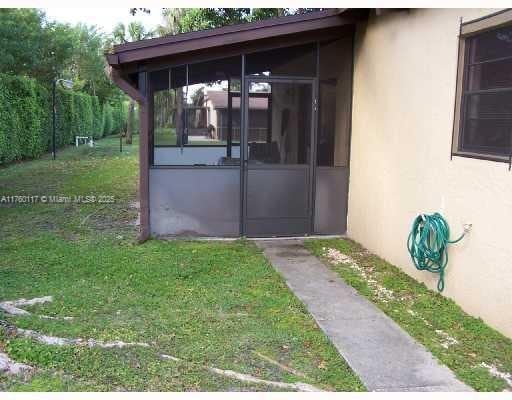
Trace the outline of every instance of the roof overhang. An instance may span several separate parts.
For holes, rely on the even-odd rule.
[[[307,38],[312,32],[333,32],[341,28],[353,27],[355,23],[367,17],[367,10],[359,9],[331,9],[329,10],[269,19],[252,23],[233,25],[224,27],[126,43],[114,47],[113,52],[107,55],[108,64],[117,69],[130,69],[129,66],[152,63],[169,57],[176,58],[183,56],[190,56],[214,49],[219,50],[243,46],[243,49],[257,48],[257,43],[279,42],[282,38],[299,37]]]

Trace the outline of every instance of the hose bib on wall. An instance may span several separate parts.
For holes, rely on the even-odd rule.
[[[411,231],[408,237],[407,247],[415,267],[419,270],[440,274],[437,286],[438,291],[442,292],[445,286],[444,279],[444,274],[448,261],[447,245],[456,243],[460,241],[470,229],[471,225],[466,225],[464,229],[464,233],[458,238],[454,240],[449,240],[450,233],[448,224],[441,214],[435,213],[430,215],[426,214],[421,214],[416,217],[413,223]]]

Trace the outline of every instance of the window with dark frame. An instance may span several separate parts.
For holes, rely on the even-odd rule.
[[[223,166],[240,165],[240,117],[241,55],[199,63],[183,65],[152,72],[150,77],[153,94],[153,165],[198,166]]]
[[[150,80],[153,99],[152,150],[152,166],[240,166],[241,108],[241,82],[242,56],[235,56],[176,66],[150,72]],[[351,71],[340,68],[337,59],[340,55],[350,57],[352,52],[352,40],[350,36],[340,39],[304,44],[246,54],[245,72],[247,76],[258,77],[319,78],[319,102],[317,156],[317,165],[324,167],[348,167],[349,125],[345,116],[349,114],[351,86]],[[248,94],[248,153],[249,163],[307,164],[311,138],[308,134],[312,123],[312,88],[307,85],[290,85],[261,82],[252,82]]]
[[[463,71],[462,87],[460,92],[461,100],[457,152],[492,157],[509,157],[512,151],[512,25],[509,25],[472,34],[464,38]]]
[[[256,81],[249,84],[248,113],[248,147],[247,151],[249,164],[255,165],[260,164],[303,165],[308,164],[311,147],[312,99],[312,84],[301,82],[262,82]]]

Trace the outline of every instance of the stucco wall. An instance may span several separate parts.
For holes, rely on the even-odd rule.
[[[394,12],[371,19],[367,26],[359,30],[356,38],[348,218],[348,235],[368,248],[434,289],[438,276],[414,269],[406,248],[406,239],[414,217],[419,213],[439,211],[447,218],[454,237],[462,233],[463,223],[473,223],[472,232],[460,243],[449,248],[450,261],[447,269],[445,295],[452,298],[470,314],[478,316],[503,333],[512,337],[512,175],[507,164],[459,157],[450,158],[456,77],[459,23],[489,14],[497,10],[468,9],[416,10],[406,12]]]

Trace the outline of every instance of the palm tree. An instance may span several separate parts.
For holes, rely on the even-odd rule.
[[[122,22],[116,25],[112,33],[112,40],[114,44],[120,44],[150,38],[154,36],[154,32],[146,30],[142,23],[137,21],[132,21],[126,27]],[[135,101],[130,98],[128,109],[127,121],[126,138],[125,140],[126,144],[132,144],[132,139],[135,105]]]
[[[162,10],[162,14],[163,24],[159,25],[156,29],[158,36],[173,35],[179,33],[183,30],[181,21],[183,17],[187,12],[187,8],[166,8]]]

